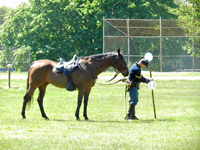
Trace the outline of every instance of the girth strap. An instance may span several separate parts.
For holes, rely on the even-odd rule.
[[[96,82],[97,78],[94,78],[92,74],[86,69],[83,67],[82,66],[78,61],[78,65],[80,69],[85,71],[93,80],[94,84]]]

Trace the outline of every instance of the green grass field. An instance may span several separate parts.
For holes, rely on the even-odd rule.
[[[157,87],[154,91],[157,119],[154,119],[152,100],[151,93],[146,84],[141,84],[141,89],[139,92],[139,102],[136,108],[136,114],[140,121],[125,121],[125,108],[128,107],[128,97],[125,104],[124,91],[125,86],[123,82],[110,86],[104,86],[96,84],[93,88],[89,98],[88,111],[89,122],[84,121],[83,114],[83,107],[81,107],[80,114],[82,121],[76,121],[75,114],[77,99],[77,91],[71,92],[61,89],[49,85],[44,100],[44,108],[47,115],[50,119],[49,121],[42,119],[37,101],[37,91],[35,92],[32,106],[26,110],[26,115],[27,119],[21,119],[21,109],[26,87],[26,79],[14,79],[10,82],[12,87],[22,87],[23,91],[16,88],[6,89],[0,88],[0,150],[14,149],[27,150],[31,149],[34,150],[43,149],[41,150],[70,149],[102,149],[108,150],[112,149],[123,150],[137,149],[141,150],[145,149],[168,150],[200,150],[200,80],[172,80],[168,81],[156,80]],[[0,87],[7,87],[7,80],[0,78]],[[163,74],[158,76],[164,76]]]
[[[156,72],[152,72],[153,76],[158,77],[174,77],[172,76],[181,77],[179,76],[184,77],[199,77],[200,75],[200,73],[198,72],[192,72],[194,73],[188,72],[167,72],[169,73],[163,72],[164,73]],[[27,72],[19,72],[21,73],[15,72],[11,72],[11,77],[12,75],[17,76],[27,76]],[[100,76],[114,76],[115,72],[111,72],[107,71],[109,72],[105,72],[99,75]],[[0,76],[1,75],[7,76],[7,72],[0,72]],[[145,75],[149,75],[149,71],[143,71],[145,72],[141,72]],[[122,77],[122,76],[120,73],[118,76]]]

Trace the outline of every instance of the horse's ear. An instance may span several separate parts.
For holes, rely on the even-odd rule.
[[[120,49],[119,47],[118,51],[118,55],[121,56]]]

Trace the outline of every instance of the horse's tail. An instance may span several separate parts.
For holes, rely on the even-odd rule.
[[[33,62],[29,65],[28,72],[27,85],[27,89],[26,87],[27,91],[29,87],[29,78],[30,70],[31,66],[35,63]]]
[[[29,78],[30,70],[31,66],[35,63],[33,62],[32,62],[29,67],[28,72],[27,85],[26,91],[27,90],[29,89]],[[31,105],[31,102],[30,104],[31,100],[32,98],[33,100],[33,94],[30,98],[29,100],[28,98],[28,105]]]
[[[26,92],[28,90],[29,86],[29,77],[30,65],[29,67],[28,74],[27,83]]]

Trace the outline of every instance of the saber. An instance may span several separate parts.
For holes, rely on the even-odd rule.
[[[152,99],[153,105],[154,115],[155,120],[156,118],[156,112],[154,98],[154,93],[153,89],[151,89],[152,93]],[[150,74],[150,78],[152,78],[151,67],[151,62],[149,62],[149,66]]]
[[[155,82],[151,83],[151,80],[148,85],[152,92],[152,100],[153,104],[154,116],[155,120],[156,118],[156,112],[154,99],[154,95],[153,88],[154,90],[156,86]],[[151,60],[153,59],[153,55],[149,52],[148,51],[145,55],[145,59],[149,60],[149,66],[150,74],[150,78],[152,78],[151,67]]]

